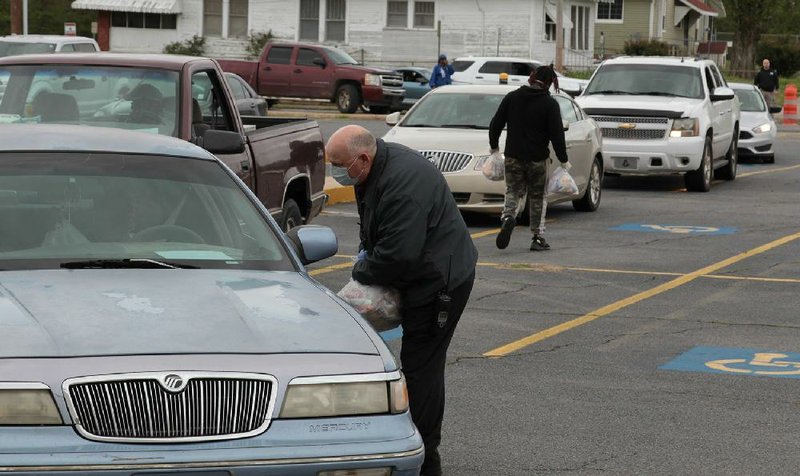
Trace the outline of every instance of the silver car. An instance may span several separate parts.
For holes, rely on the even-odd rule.
[[[351,308],[308,276],[302,265],[336,254],[336,238],[328,227],[300,226],[283,236],[267,211],[225,165],[202,149],[177,139],[139,132],[64,125],[7,125],[0,127],[0,405],[0,472],[115,475],[156,474],[366,476],[417,475],[424,456],[423,442],[410,417],[403,375],[378,334]],[[222,148],[232,132],[212,131],[204,137]]]
[[[738,153],[740,157],[750,157],[759,159],[765,163],[774,163],[775,159],[773,146],[777,137],[777,126],[771,114],[781,112],[782,108],[778,106],[768,107],[764,97],[758,88],[752,84],[742,83],[729,83],[740,102],[740,128],[738,144]]]

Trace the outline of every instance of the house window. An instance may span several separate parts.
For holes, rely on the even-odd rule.
[[[571,20],[573,25],[570,36],[570,48],[577,50],[589,50],[589,44],[588,38],[589,34],[589,7],[583,6],[571,6]]]
[[[326,0],[326,31],[325,36],[326,41],[345,41],[346,11],[346,0]]]
[[[621,21],[623,18],[623,0],[606,0],[598,3],[597,8],[597,20],[617,20]]]
[[[549,14],[545,13],[545,41],[556,41],[556,24],[553,18],[551,18]]]
[[[304,40],[319,41],[319,18],[320,4],[319,0],[301,0],[300,5],[300,30],[299,39]]]
[[[156,29],[176,29],[177,19],[177,15],[173,14],[155,14],[149,13],[145,14],[137,12],[113,12],[111,21],[113,27],[139,28]]]
[[[414,1],[414,28],[434,28],[434,2],[426,1],[428,2]]]
[[[390,1],[388,3],[387,27],[395,27],[406,28],[408,24],[408,1]]]
[[[221,36],[222,32],[222,0],[204,0],[203,7],[203,32],[205,36]]]
[[[229,9],[229,17],[228,21],[229,28],[228,35],[234,37],[247,37],[248,31],[248,0],[230,0]]]

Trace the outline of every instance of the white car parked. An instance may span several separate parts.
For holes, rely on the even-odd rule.
[[[518,88],[504,85],[463,85],[439,87],[428,93],[401,119],[401,112],[387,115],[386,123],[395,126],[383,137],[385,141],[403,144],[419,151],[438,167],[445,177],[460,210],[465,211],[498,214],[502,212],[506,187],[504,181],[490,181],[482,173],[482,166],[490,155],[488,131],[490,122],[505,95]],[[572,166],[570,172],[578,185],[579,193],[574,196],[548,197],[548,204],[571,201],[578,211],[595,211],[600,204],[602,177],[601,135],[597,126],[568,96],[560,94],[554,96],[561,109],[561,115],[567,129],[565,133],[569,160]],[[558,166],[551,146],[549,171]],[[500,137],[500,150],[504,150],[505,132]]]
[[[499,84],[499,79],[501,72],[509,75],[508,84],[520,86],[527,85],[530,74],[543,63],[535,60],[509,57],[470,57],[457,57],[452,64],[455,71],[452,77],[453,84],[489,84],[494,85]],[[589,82],[585,80],[581,80],[567,77],[557,72],[559,87],[562,91],[572,96],[578,95]]]
[[[607,174],[646,175],[684,173],[687,190],[705,192],[710,189],[714,170],[719,178],[732,181],[736,177],[738,158],[737,144],[740,127],[739,102],[723,78],[713,61],[689,58],[667,57],[621,57],[604,61],[593,75],[588,86],[576,100],[602,128],[604,167]]]
[[[764,97],[758,88],[752,84],[744,83],[729,83],[729,86],[733,89],[741,104],[740,127],[738,149],[739,157],[752,157],[760,159],[765,163],[774,163],[775,159],[773,146],[777,136],[777,126],[771,114],[781,112],[782,106],[768,107]]]
[[[12,35],[0,37],[0,57],[11,56],[25,54],[36,54],[66,52],[96,52],[100,51],[99,46],[95,40],[91,38],[75,36],[45,35]]]

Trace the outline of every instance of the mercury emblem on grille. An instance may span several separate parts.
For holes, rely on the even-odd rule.
[[[163,378],[162,385],[165,389],[171,392],[178,392],[182,390],[187,382],[181,377],[175,374],[168,374]]]

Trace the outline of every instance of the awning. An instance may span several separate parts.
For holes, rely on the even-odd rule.
[[[547,15],[551,18],[554,23],[557,21],[557,10],[556,6],[549,3],[549,1],[545,1],[545,7]],[[569,14],[565,9],[562,19],[562,27],[565,29],[573,29],[573,24],[570,19]]]
[[[181,0],[75,0],[71,5],[72,9],[77,9],[107,11],[132,12],[167,14],[180,14],[182,10]]]
[[[684,18],[686,16],[691,12],[695,12],[702,16],[708,16],[715,17],[719,16],[719,12],[710,5],[704,3],[700,0],[677,0],[684,5],[675,6],[675,14],[674,25],[678,26]]]

